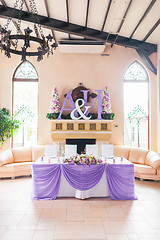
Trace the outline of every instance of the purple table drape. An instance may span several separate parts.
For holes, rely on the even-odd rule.
[[[51,200],[56,199],[59,190],[60,182],[61,170],[61,166],[58,164],[47,164],[43,165],[39,164],[32,164],[32,199],[37,200],[42,199]]]
[[[32,164],[32,199],[38,200],[41,199],[56,199],[59,191],[60,183],[61,171],[64,176],[67,182],[74,188],[81,191],[86,190],[92,188],[99,182],[102,177],[105,169],[106,172],[106,178],[108,185],[109,192],[111,199],[116,200],[136,200],[137,198],[134,192],[134,164],[124,164],[90,165],[92,166],[84,165],[60,164]]]
[[[65,165],[61,165],[62,171],[63,174],[68,183],[74,188],[81,191],[90,189],[91,188],[95,186],[100,180],[104,172],[105,168],[105,166],[103,165],[90,165],[92,166],[84,165],[67,165],[63,164]]]
[[[116,200],[137,200],[137,198],[134,191],[134,185],[135,181],[134,174],[134,165],[132,164],[123,164],[123,166],[119,164],[113,164],[109,165],[106,165],[106,175],[108,186],[109,192],[111,199]]]

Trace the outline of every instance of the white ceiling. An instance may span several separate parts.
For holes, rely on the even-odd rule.
[[[42,15],[47,16],[47,12],[45,2],[48,4],[49,14],[51,18],[54,18],[59,20],[66,21],[69,19],[69,22],[80,25],[85,26],[86,20],[87,8],[88,0],[68,0],[68,4],[69,14],[67,19],[67,0],[35,0],[36,5],[38,12],[38,14]],[[119,36],[130,37],[133,31],[145,12],[152,0],[133,0],[125,18],[122,26],[118,34]],[[126,10],[131,0],[112,0],[107,19],[106,20],[103,31],[116,34],[123,18]],[[101,31],[105,17],[106,13],[110,0],[89,0],[89,8],[87,22],[87,27],[95,29]],[[139,40],[143,40],[150,30],[154,25],[160,17],[160,0],[157,0],[146,16],[141,23],[131,38]],[[160,24],[153,32],[146,41],[151,43],[158,44],[160,41]],[[56,31],[53,31],[57,42],[62,39],[75,38],[83,38],[78,36],[60,32]],[[6,3],[7,7],[13,7],[15,0],[4,0],[0,2],[2,4]],[[34,26],[30,23],[22,23],[21,28],[22,32],[24,28]],[[11,21],[9,29],[10,28],[12,29],[12,33],[16,33],[16,29],[15,25]],[[3,26],[7,21],[1,18],[0,19],[0,25]],[[44,29],[44,35],[51,34],[51,30]],[[26,0],[27,5],[30,7],[29,0]],[[27,11],[24,3],[24,8],[23,10]]]

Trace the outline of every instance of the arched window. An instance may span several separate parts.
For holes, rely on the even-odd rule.
[[[145,69],[142,64],[141,65],[138,61],[134,61],[128,68],[125,74],[124,79],[124,144],[127,145],[138,147],[142,147],[148,149],[149,141],[149,135],[148,112],[149,106],[148,102],[149,102],[148,97],[149,79],[147,71]]]
[[[15,147],[20,146],[24,146],[34,144],[38,143],[37,142],[37,138],[38,118],[38,76],[36,71],[34,67],[30,62],[26,61],[19,65],[15,71],[13,78],[13,88],[12,98],[13,112],[13,116],[19,119],[21,123],[20,128],[17,133],[14,134],[13,139],[13,146]]]

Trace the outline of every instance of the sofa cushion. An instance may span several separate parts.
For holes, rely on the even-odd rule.
[[[130,147],[121,146],[115,145],[114,146],[114,156],[117,157],[123,156],[125,159],[129,159],[129,157]]]
[[[131,148],[129,155],[129,161],[134,162],[132,163],[144,164],[146,156],[147,155],[149,151],[148,150],[144,150],[139,148]]]
[[[32,149],[32,161],[36,161],[39,157],[44,156],[45,149],[45,145],[36,145],[38,146],[33,146]]]
[[[156,169],[152,168],[151,166],[140,164],[134,164],[134,167],[135,173],[138,173],[150,175],[156,175],[157,172]]]
[[[7,164],[13,163],[14,161],[12,152],[9,148],[8,150],[2,151],[0,153],[0,166]]]
[[[22,162],[31,162],[32,160],[32,154],[31,147],[18,147],[20,148],[15,148],[11,149],[13,154],[14,160],[15,163]]]
[[[14,168],[15,172],[17,172],[24,171],[24,172],[29,170],[29,174],[31,171],[32,162],[25,162],[21,163],[23,162],[19,162],[17,163],[13,163],[12,166]],[[7,165],[6,166],[7,168]]]
[[[153,151],[149,151],[145,159],[145,164],[150,166],[154,168],[154,169],[158,169],[160,166],[160,155],[157,153]]]
[[[31,170],[32,162],[24,162],[22,163],[17,163],[7,164],[1,167],[0,170],[0,178],[7,177],[23,176],[27,175],[31,175],[32,171]]]

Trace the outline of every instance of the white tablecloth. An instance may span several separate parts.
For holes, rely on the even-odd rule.
[[[75,197],[80,199],[84,199],[92,197],[105,197],[109,196],[108,187],[106,177],[106,175],[105,170],[101,179],[98,183],[97,185],[92,188],[88,190],[82,191],[74,189],[67,181],[63,175],[62,173],[61,175],[61,179],[60,186],[58,194],[57,198],[58,197]]]

